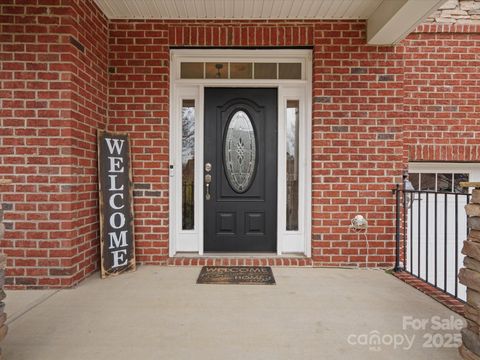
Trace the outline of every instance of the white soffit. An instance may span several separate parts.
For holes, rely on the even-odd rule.
[[[420,23],[443,4],[446,0],[94,0],[109,19],[195,19],[199,20],[226,19],[240,19],[244,20],[253,19],[287,19],[291,20],[316,19],[362,19],[367,20],[367,35],[368,43],[376,45],[388,45],[395,44],[406,36]]]
[[[367,19],[384,0],[95,0],[106,16],[110,19]]]

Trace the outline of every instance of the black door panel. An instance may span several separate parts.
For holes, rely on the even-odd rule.
[[[208,186],[204,187],[205,220],[204,251],[240,252],[259,251],[276,252],[277,203],[277,89],[267,89],[206,88],[205,93],[205,163],[211,163],[211,171],[204,171],[204,175],[211,175],[211,180],[208,190],[210,198],[206,196]]]

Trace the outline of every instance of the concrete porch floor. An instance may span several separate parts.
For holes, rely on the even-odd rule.
[[[442,305],[383,271],[310,268],[273,268],[277,286],[199,285],[195,282],[201,267],[168,267],[142,266],[137,272],[101,281],[96,273],[75,289],[39,291],[7,291],[6,310],[9,316],[9,333],[1,346],[6,360],[21,360],[154,359],[323,359],[459,359],[456,346],[424,347],[430,334],[436,334],[436,344],[444,345],[447,339],[460,332],[448,325],[446,331],[432,330],[432,317],[437,316],[441,319],[463,319]],[[403,316],[427,320],[424,330],[403,329]],[[410,350],[394,349],[388,340],[395,336],[399,340],[406,335],[414,342]],[[371,334],[379,334],[382,340],[379,347],[362,345]]]

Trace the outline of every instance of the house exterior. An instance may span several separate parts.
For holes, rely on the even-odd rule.
[[[401,183],[409,169],[420,188],[423,174],[451,173],[451,188],[457,175],[477,181],[480,131],[480,1],[398,1],[397,7],[380,0],[326,1],[222,1],[215,7],[210,0],[180,1],[6,0],[0,6],[0,142],[0,177],[13,180],[11,184],[0,185],[0,199],[4,214],[5,237],[0,244],[8,258],[7,284],[12,288],[71,287],[97,270],[99,261],[99,216],[97,131],[128,133],[131,144],[136,260],[142,264],[179,265],[251,265],[391,267],[395,260],[395,199],[391,190]],[[368,221],[367,231],[354,232],[350,225],[357,214]],[[425,179],[436,184],[440,177],[428,175]]]

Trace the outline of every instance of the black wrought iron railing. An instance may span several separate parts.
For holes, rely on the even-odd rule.
[[[421,280],[465,302],[466,296],[466,289],[458,280],[458,272],[464,256],[461,252],[463,242],[468,236],[467,218],[464,207],[470,200],[470,194],[453,192],[441,192],[422,190],[405,190],[398,187],[394,190],[396,197],[396,258],[395,271],[406,271]]]

